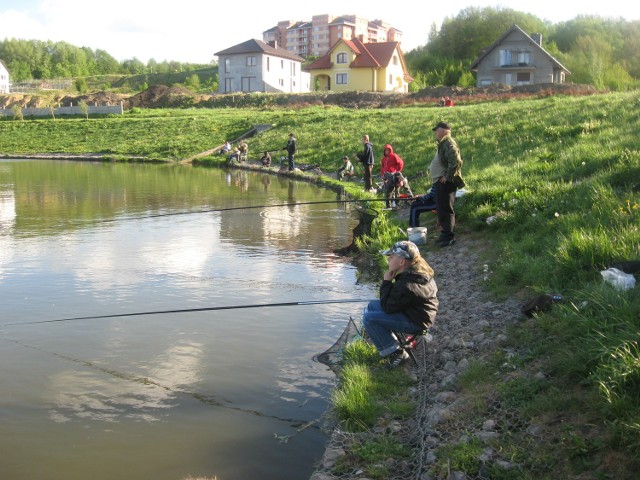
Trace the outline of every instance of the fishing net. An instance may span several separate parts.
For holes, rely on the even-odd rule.
[[[344,349],[347,344],[358,338],[362,338],[361,328],[360,330],[351,316],[345,328],[345,329],[335,343],[327,350],[313,357],[313,360],[328,366],[334,373],[339,374]]]

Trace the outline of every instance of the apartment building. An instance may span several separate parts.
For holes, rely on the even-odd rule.
[[[338,16],[326,14],[312,16],[311,21],[281,21],[275,26],[263,32],[263,41],[270,45],[288,49],[291,53],[304,57],[325,55],[336,42],[341,39],[349,40],[357,39],[364,43],[401,42],[402,32],[381,20],[370,20],[354,15],[348,15]]]

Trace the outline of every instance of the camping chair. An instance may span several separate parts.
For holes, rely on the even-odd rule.
[[[415,351],[419,342],[427,339],[429,334],[427,329],[426,329],[414,334],[409,334],[398,332],[392,332],[398,341],[401,349],[408,353],[409,356],[418,368],[419,365],[415,356]]]

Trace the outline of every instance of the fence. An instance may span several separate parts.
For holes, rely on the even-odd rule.
[[[123,104],[121,101],[119,105],[87,105],[86,107],[82,106],[59,106],[52,109],[47,108],[26,107],[20,109],[23,117],[51,116],[68,115],[103,114],[123,114],[124,110]],[[16,112],[12,109],[0,109],[0,116],[16,116]]]

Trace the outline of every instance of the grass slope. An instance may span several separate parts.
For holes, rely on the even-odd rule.
[[[300,147],[298,162],[317,165],[325,171],[335,171],[343,155],[361,151],[360,135],[370,134],[378,160],[384,143],[392,143],[396,152],[405,159],[405,173],[413,178],[413,192],[426,191],[429,181],[425,173],[435,150],[432,126],[442,119],[451,123],[465,161],[464,172],[469,192],[459,201],[459,228],[478,230],[493,244],[495,255],[490,283],[497,295],[519,295],[524,299],[543,292],[560,292],[567,300],[545,315],[524,322],[512,332],[510,341],[522,354],[519,366],[549,373],[550,383],[531,379],[497,385],[491,374],[468,379],[459,388],[494,389],[522,415],[540,422],[560,416],[568,427],[551,449],[544,445],[504,445],[532,476],[508,476],[499,478],[563,478],[594,470],[594,477],[632,478],[640,448],[640,288],[620,292],[603,281],[599,272],[618,261],[640,260],[640,151],[637,135],[640,130],[640,92],[630,92],[584,96],[560,96],[528,100],[512,100],[444,109],[424,106],[374,110],[314,106],[288,109],[132,110],[119,117],[23,120],[0,120],[0,155],[60,152],[75,153],[98,152],[118,158],[143,156],[151,159],[180,160],[212,148],[260,123],[275,124],[275,128],[249,141],[251,158],[258,160],[261,151],[284,147],[289,132],[295,132]],[[360,246],[373,253],[399,235],[392,219],[382,218],[373,237]],[[497,370],[500,359],[469,372]],[[597,426],[584,435],[581,423]]]

